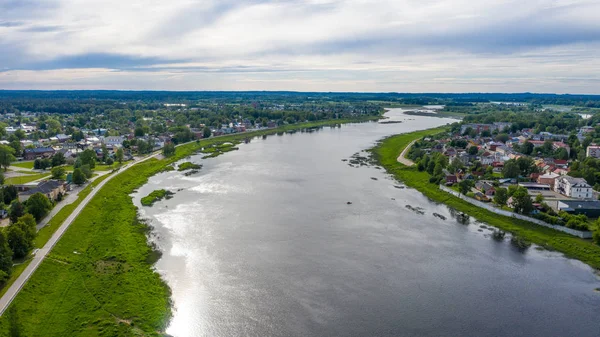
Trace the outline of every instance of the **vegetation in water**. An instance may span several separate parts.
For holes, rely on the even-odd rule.
[[[191,162],[185,162],[178,165],[178,171],[194,170],[198,170],[202,168],[202,165],[193,163]]]
[[[171,197],[174,193],[164,189],[159,189],[161,190],[156,190],[150,193],[148,196],[141,198],[141,204],[144,206],[151,206],[156,202],[166,198],[167,199],[171,198]]]

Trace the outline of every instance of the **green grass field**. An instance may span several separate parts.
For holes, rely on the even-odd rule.
[[[290,125],[280,128],[213,138],[178,146],[174,156],[163,160],[151,159],[120,173],[100,190],[70,227],[11,304],[16,310],[25,336],[162,336],[171,314],[170,290],[151,267],[156,256],[146,240],[147,226],[137,221],[137,210],[129,196],[135,189],[147,182],[149,177],[161,171],[167,166],[198,151],[204,146],[307,127],[312,127],[337,123],[366,121],[362,120],[340,120]],[[63,215],[60,211],[47,233],[41,234],[36,243],[42,244],[48,240],[52,230],[68,216],[67,210]],[[0,319],[0,335],[7,335],[8,322],[5,314]]]
[[[29,169],[33,169],[34,163],[34,161],[21,161],[19,162],[15,162],[11,163],[11,166],[19,167]]]
[[[37,180],[48,177],[52,174],[49,173],[45,173],[41,174],[35,174],[22,176],[6,178],[5,181],[5,185],[15,185],[24,184]]]
[[[418,190],[431,199],[446,204],[459,211],[467,213],[479,220],[506,231],[513,233],[526,240],[551,250],[557,250],[572,258],[578,259],[595,268],[600,268],[600,247],[589,240],[582,239],[528,222],[498,215],[473,205],[440,190],[437,185],[429,183],[429,176],[427,172],[420,172],[414,167],[407,167],[397,162],[397,157],[401,152],[412,140],[444,130],[444,127],[388,137],[372,150],[376,158],[383,167],[397,179],[403,182],[408,186]]]
[[[37,236],[35,240],[35,247],[40,248],[44,246],[54,233],[66,219],[91,191],[91,186],[96,186],[104,180],[110,176],[110,174],[107,174],[93,181],[91,185],[86,186],[84,189],[79,192],[77,200],[72,203],[65,206],[49,221],[47,225],[39,230]]]

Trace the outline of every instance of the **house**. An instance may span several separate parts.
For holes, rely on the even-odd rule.
[[[121,147],[124,140],[124,138],[120,136],[109,136],[103,138],[102,141],[107,147]]]
[[[58,142],[62,143],[66,142],[71,139],[71,136],[69,135],[63,134],[59,134],[55,136],[57,137],[55,138],[59,141]]]
[[[480,192],[476,192],[474,195],[475,199],[479,201],[485,202],[489,202],[489,198],[487,196]]]
[[[475,187],[477,189],[483,193],[487,196],[491,196],[495,195],[496,190],[495,189],[492,182],[490,181],[485,181],[481,180],[476,182]]]
[[[540,184],[545,184],[549,185],[552,189],[554,189],[555,181],[560,175],[556,174],[551,172],[552,173],[548,173],[541,175],[537,178],[537,182]]]
[[[23,202],[29,199],[30,196],[38,192],[44,194],[50,200],[55,202],[58,198],[59,194],[65,195],[67,189],[67,185],[64,181],[54,180],[48,180],[39,183],[38,185],[32,188],[26,185],[22,185],[17,188],[23,191],[18,194],[19,201]]]
[[[456,175],[446,175],[445,179],[447,187],[448,186],[450,186],[458,182],[458,179]]]
[[[481,161],[482,165],[491,165],[495,160],[496,162],[496,157],[487,151],[483,153],[480,158],[480,163]]]
[[[563,148],[568,152],[566,153],[570,153],[570,147],[566,144],[562,142],[560,142],[556,141],[558,142],[553,142],[553,149],[556,150],[561,149],[559,148]]]
[[[595,218],[600,217],[600,201],[596,200],[559,200],[557,206],[558,210],[573,214],[583,214],[591,218]]]
[[[49,147],[40,147],[36,148],[32,148],[34,149],[29,148],[24,150],[24,158],[27,160],[33,160],[39,158],[46,157],[46,158],[50,157],[54,155],[56,151],[53,148]]]
[[[586,180],[582,178],[576,178],[564,175],[566,176],[561,176],[556,179],[554,187],[555,192],[559,193],[568,197],[579,199],[587,199],[592,198],[592,187],[588,184]]]
[[[589,145],[586,150],[586,155],[587,157],[600,158],[600,145],[598,145],[594,143],[593,143]]]

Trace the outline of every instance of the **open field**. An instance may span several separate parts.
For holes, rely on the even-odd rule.
[[[29,169],[33,169],[34,165],[34,161],[21,161],[19,162],[15,162],[11,163],[11,166],[19,167]]]
[[[43,173],[41,174],[36,174],[21,176],[6,178],[5,180],[5,184],[8,185],[15,185],[24,184],[44,178],[48,177],[52,174],[48,173]]]

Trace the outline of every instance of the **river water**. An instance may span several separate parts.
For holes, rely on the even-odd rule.
[[[459,223],[447,207],[430,201],[414,189],[398,189],[385,172],[374,167],[353,168],[341,160],[373,145],[384,136],[442,125],[453,120],[430,117],[403,115],[401,109],[394,109],[387,115],[403,124],[362,123],[312,132],[253,139],[236,151],[211,159],[192,156],[191,161],[205,165],[199,173],[186,177],[180,172],[166,172],[155,176],[133,196],[142,216],[154,226],[155,240],[164,254],[155,266],[173,291],[174,315],[167,332],[176,337],[203,336],[600,336],[600,294],[594,290],[600,283],[590,268],[579,262],[533,247],[522,253],[507,241],[497,242],[490,237],[490,231],[477,222]],[[139,198],[161,187],[177,192],[172,199],[159,202],[150,208],[140,206]],[[406,205],[423,208],[423,215],[407,209]],[[444,220],[433,216],[434,211],[448,218]]]

